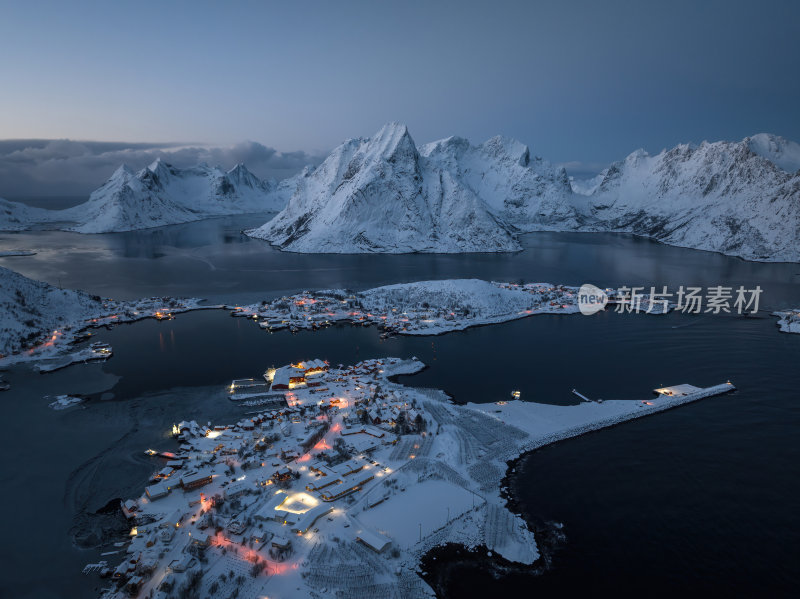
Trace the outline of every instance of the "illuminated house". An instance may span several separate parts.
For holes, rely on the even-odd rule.
[[[274,390],[291,389],[301,386],[316,386],[321,384],[321,380],[328,369],[328,364],[321,360],[316,359],[314,360],[287,365],[277,369],[272,376],[272,384],[271,388]]]
[[[181,483],[185,491],[201,487],[212,482],[212,473],[196,473],[181,477]]]
[[[294,474],[292,470],[288,467],[284,467],[284,468],[275,472],[271,477],[274,482],[287,482],[293,479]]]
[[[299,364],[300,367],[305,369],[306,378],[312,378],[323,374],[328,371],[328,364],[321,360],[317,359],[303,363]]]
[[[332,512],[334,508],[331,505],[320,504],[305,512],[291,529],[293,533],[304,534],[316,523],[318,519]]]
[[[170,485],[166,482],[161,482],[156,484],[146,487],[145,492],[147,496],[150,500],[155,500],[164,497],[169,494],[170,490]]]
[[[272,383],[272,390],[291,389],[305,385],[305,371],[293,365],[287,365],[276,370]]]

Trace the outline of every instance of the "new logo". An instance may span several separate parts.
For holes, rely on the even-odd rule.
[[[583,284],[578,293],[578,307],[581,313],[585,315],[591,315],[604,309],[608,302],[608,296],[603,290],[591,284]]]

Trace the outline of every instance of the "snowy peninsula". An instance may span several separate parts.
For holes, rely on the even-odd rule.
[[[194,420],[174,424],[175,447],[146,450],[153,461],[153,477],[141,496],[125,500],[120,506],[132,524],[124,559],[116,565],[90,564],[87,569],[113,578],[103,598],[207,596],[272,597],[433,597],[433,592],[418,575],[419,560],[430,548],[447,543],[486,548],[509,562],[530,566],[540,557],[535,538],[523,520],[508,509],[499,489],[509,461],[527,450],[735,389],[730,383],[705,388],[683,385],[658,389],[654,398],[637,401],[584,402],[570,407],[515,401],[456,406],[439,390],[404,387],[389,377],[422,369],[420,361],[385,358],[334,368],[319,360],[289,365],[291,380],[269,371],[264,376],[282,395],[280,404],[230,424],[200,425]]]

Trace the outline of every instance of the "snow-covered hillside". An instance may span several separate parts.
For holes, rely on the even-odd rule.
[[[102,311],[103,304],[101,299],[79,291],[60,289],[49,284],[29,279],[13,271],[0,267],[0,355],[6,356],[37,343],[48,343],[50,336],[57,336],[60,329]]]
[[[575,288],[559,290],[549,283],[533,283],[526,286],[522,285],[503,284],[476,279],[450,279],[398,284],[379,287],[360,292],[355,296],[361,301],[361,305],[366,311],[383,314],[394,309],[401,313],[434,312],[445,310],[467,310],[471,317],[491,319],[503,315],[519,313],[559,297],[562,292],[575,293]]]
[[[0,366],[21,361],[36,361],[41,372],[50,371],[73,363],[96,359],[98,355],[90,348],[69,353],[69,348],[82,337],[84,330],[91,327],[110,326],[148,318],[171,319],[174,314],[199,309],[216,308],[220,306],[204,306],[199,298],[154,297],[131,301],[104,299],[81,291],[58,288],[46,283],[32,280],[11,270],[0,267]],[[99,359],[107,359],[108,355],[100,351]],[[54,365],[52,359],[62,360]]]
[[[48,221],[49,217],[51,211],[30,207],[21,203],[8,201],[0,198],[0,231],[20,231],[29,229],[32,225]]]
[[[650,237],[671,245],[715,251],[748,259],[771,261],[800,261],[800,174],[790,174],[750,148],[753,139],[763,140],[769,137],[760,135],[737,142],[704,142],[698,146],[681,145],[652,157],[641,149],[610,167],[602,182],[589,198],[584,229],[629,232]],[[788,154],[775,151],[785,164]]]
[[[385,126],[372,138],[348,140],[334,150],[320,166],[300,179],[296,190],[285,209],[268,224],[247,232],[251,236],[268,240],[286,250],[300,252],[354,253],[363,252],[450,252],[511,251],[520,249],[513,231],[454,170],[443,167],[439,160],[420,154],[405,125],[392,123]]]
[[[781,332],[794,333],[800,334],[800,310],[789,310],[785,311],[775,312],[772,314],[779,317],[778,325],[781,331]]]
[[[427,144],[421,148],[420,153],[427,158],[437,170],[446,171],[464,187],[470,190],[488,206],[492,212],[522,231],[546,230],[553,228],[575,227],[579,222],[568,177],[564,169],[555,167],[538,156],[531,157],[529,147],[515,140],[496,136],[478,146],[472,146],[466,139],[453,137]]]
[[[242,163],[227,172],[202,164],[192,168],[180,169],[158,160],[146,168],[136,173],[125,165],[118,168],[109,180],[92,194],[87,202],[60,212],[59,219],[76,223],[65,228],[84,233],[102,233],[134,230],[193,221],[209,217],[232,214],[276,211],[283,207],[288,194],[273,181],[265,182],[253,175]]]

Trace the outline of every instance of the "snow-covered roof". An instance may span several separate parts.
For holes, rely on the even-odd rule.
[[[387,547],[391,545],[391,540],[385,536],[377,532],[367,529],[363,529],[357,533],[357,539],[375,551],[379,553],[383,552]]]
[[[300,516],[299,520],[292,529],[294,531],[303,534],[321,517],[333,511],[334,506],[328,503],[320,503],[320,504],[312,508]]]

